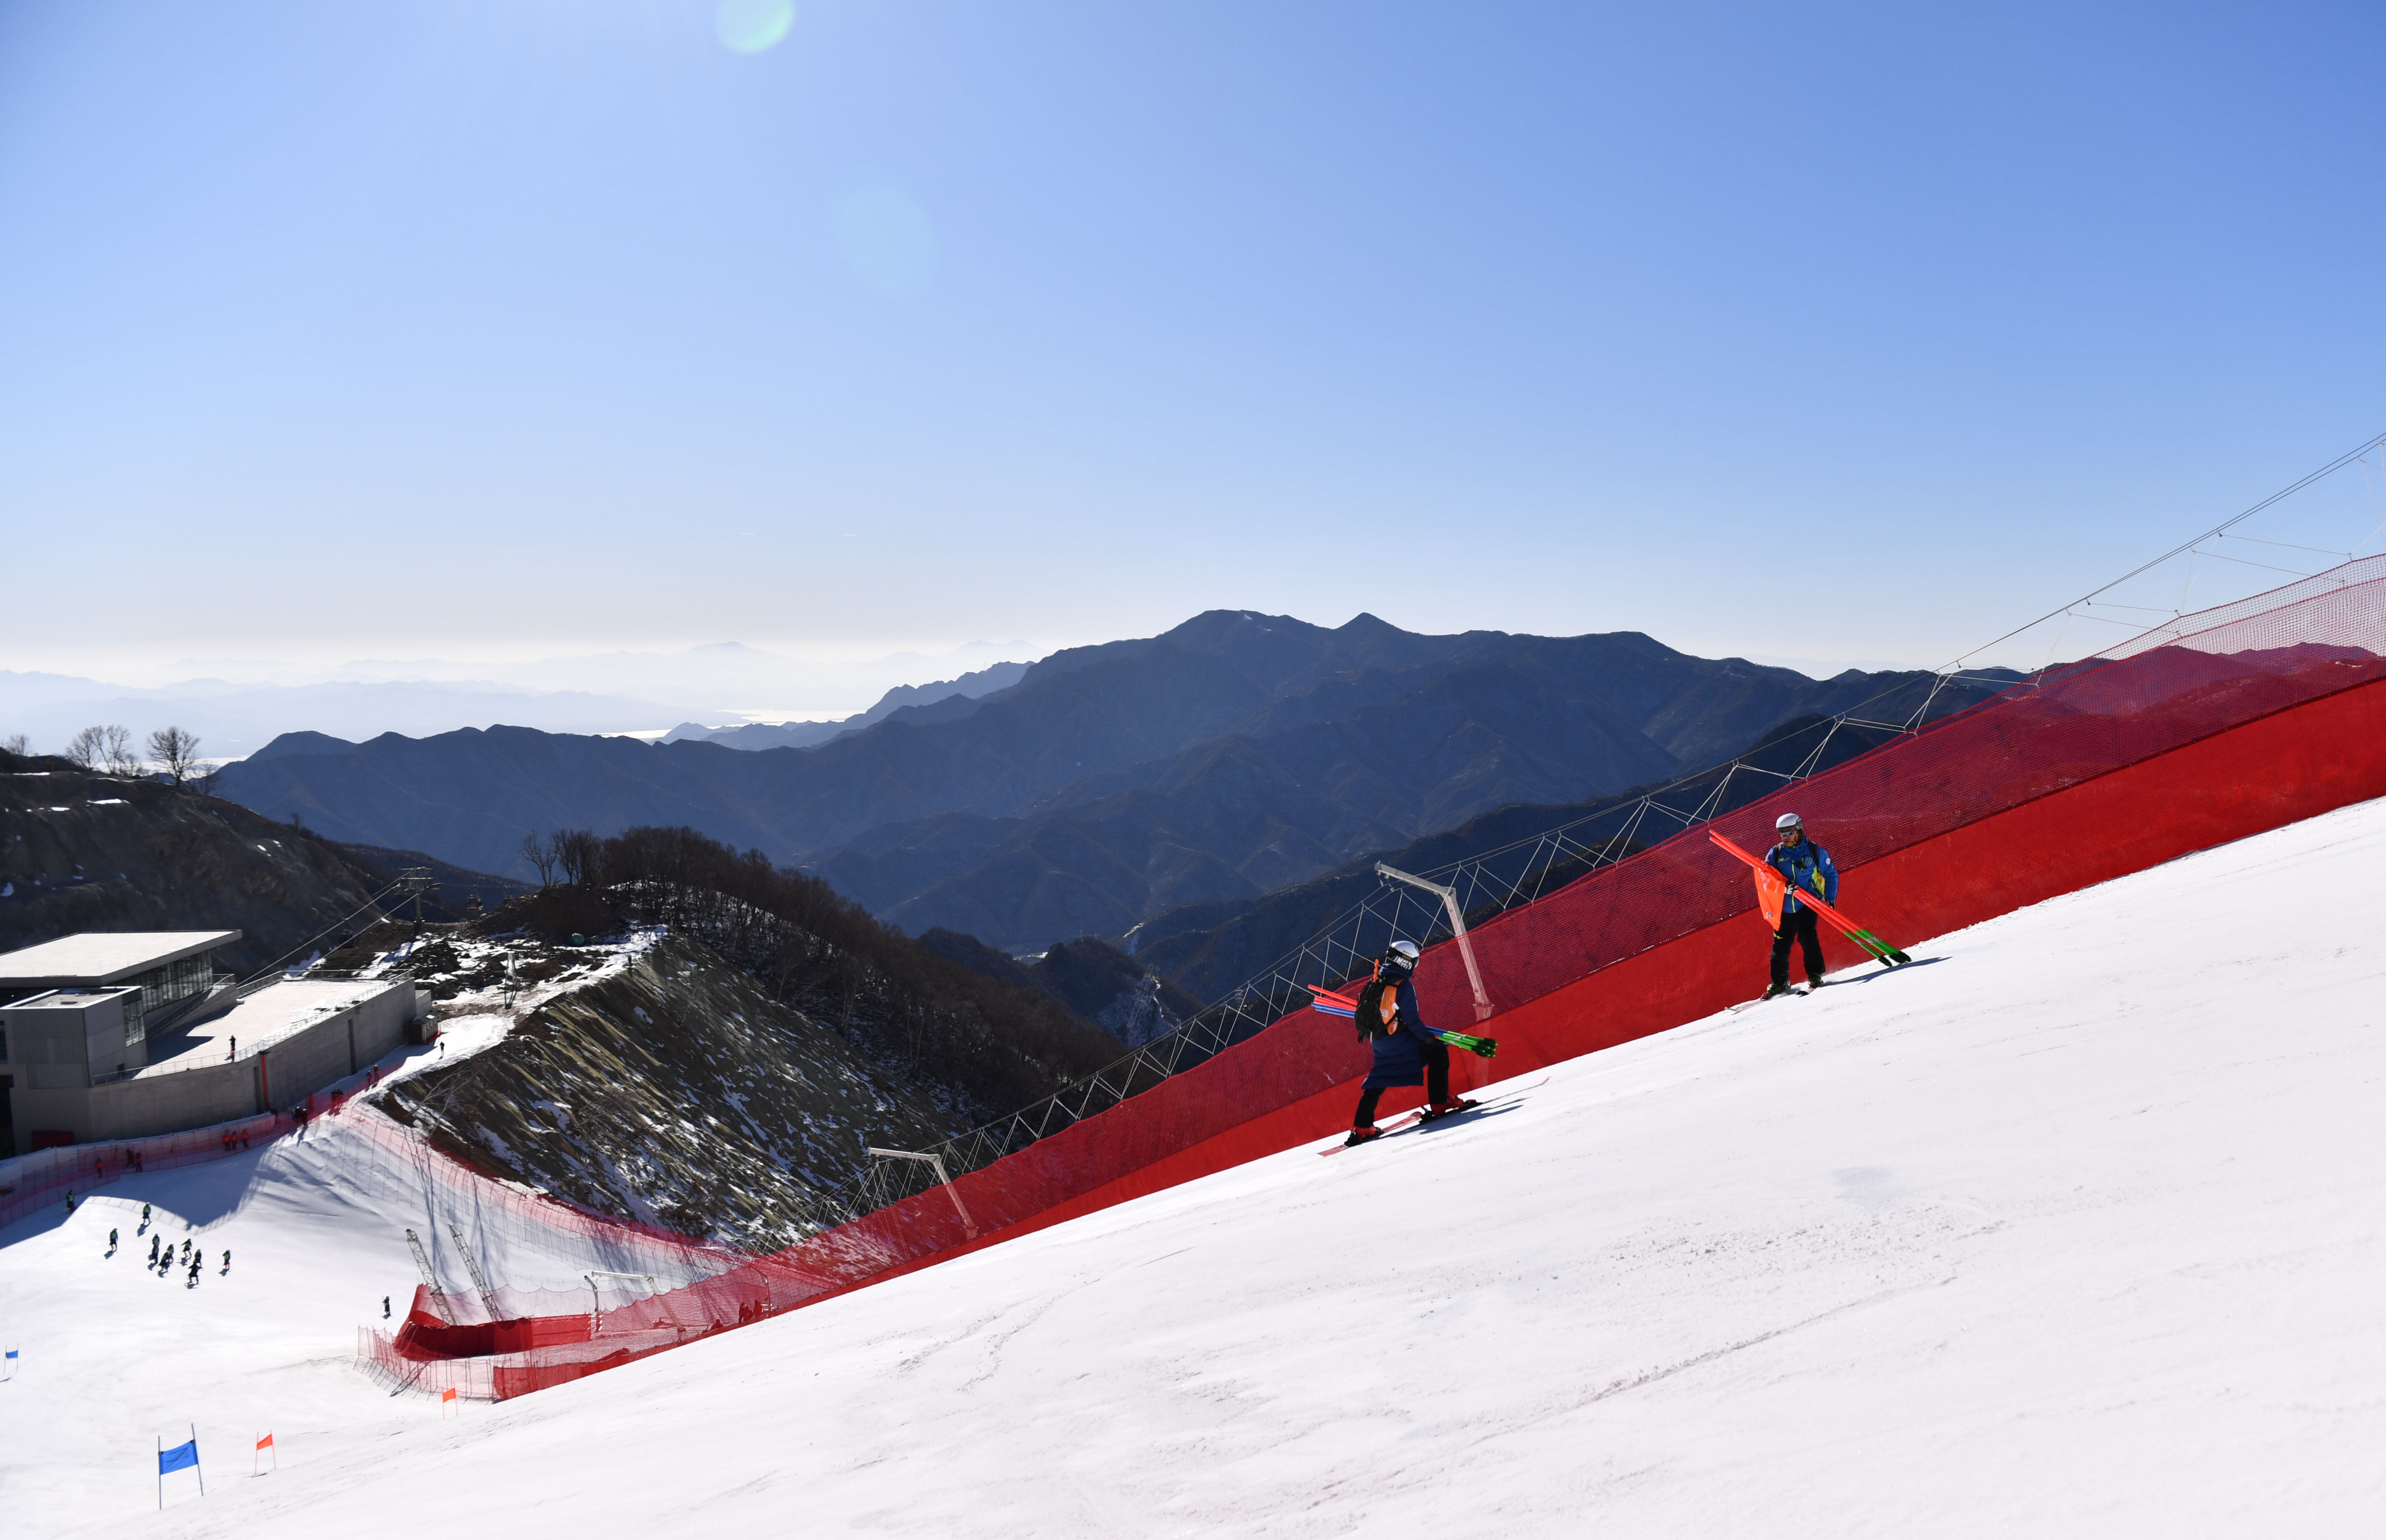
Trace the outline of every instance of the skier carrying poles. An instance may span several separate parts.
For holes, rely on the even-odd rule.
[[[1823,982],[1817,920],[1828,923],[1886,968],[1910,963],[1912,958],[1834,908],[1840,874],[1827,851],[1807,839],[1800,817],[1792,812],[1776,820],[1779,841],[1761,860],[1712,829],[1708,839],[1753,870],[1760,909],[1774,931],[1769,985],[1760,1000],[1789,993],[1787,964],[1791,944],[1800,944],[1811,989]]]
[[[1428,1103],[1423,1117],[1429,1121],[1471,1108],[1475,1101],[1451,1098],[1450,1088],[1450,1042],[1424,1023],[1413,983],[1413,972],[1421,954],[1413,943],[1395,939],[1379,962],[1375,975],[1359,994],[1353,1017],[1358,1033],[1371,1044],[1374,1057],[1346,1145],[1354,1146],[1383,1135],[1373,1121],[1383,1091],[1390,1087],[1426,1084]],[[1464,1038],[1462,1044],[1483,1055],[1490,1040]]]
[[[1768,997],[1789,992],[1789,958],[1793,943],[1800,948],[1810,990],[1823,984],[1824,963],[1815,908],[1800,901],[1800,895],[1819,895],[1827,904],[1837,900],[1840,877],[1827,851],[1807,840],[1800,815],[1790,811],[1777,820],[1777,843],[1766,854],[1764,861],[1782,876],[1786,887],[1770,955]]]

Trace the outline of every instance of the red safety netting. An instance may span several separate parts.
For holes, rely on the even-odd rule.
[[[359,1358],[392,1382],[501,1398],[567,1381],[698,1337],[803,1306],[1089,1208],[1320,1135],[1315,1099],[1364,1075],[1367,1059],[1346,1021],[1305,1008],[1156,1087],[977,1170],[769,1257],[751,1258],[679,1290],[509,1321],[442,1321],[423,1298],[398,1334],[363,1333]],[[2378,557],[2166,628],[2104,656],[2049,670],[1993,699],[1716,820],[1712,827],[1755,849],[1770,844],[1774,817],[1793,807],[1846,873],[1942,840],[1969,826],[2386,677],[2386,558]],[[1473,941],[1494,1005],[1507,1014],[1600,973],[1752,912],[1755,896],[1745,869],[1693,829],[1481,925]],[[1428,1020],[1472,1023],[1467,978],[1446,944],[1431,951],[1418,980]],[[1538,1049],[1542,1062],[1598,1043],[1559,1035]]]
[[[297,1127],[289,1113],[266,1113],[176,1133],[54,1146],[0,1161],[0,1227],[56,1204],[62,1211],[69,1194],[85,1195],[100,1185],[130,1174],[171,1170],[221,1159],[268,1143]],[[303,1104],[309,1120],[333,1114],[370,1080],[367,1070],[306,1097]]]
[[[267,1114],[194,1131],[148,1138],[51,1147],[0,1162],[0,1225],[10,1223],[52,1206],[63,1212],[70,1194],[79,1202],[101,1185],[141,1171],[170,1170],[217,1160],[269,1142],[295,1126],[287,1115]]]

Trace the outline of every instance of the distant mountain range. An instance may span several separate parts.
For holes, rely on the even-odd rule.
[[[0,740],[22,732],[37,750],[57,751],[84,725],[119,723],[140,739],[155,729],[174,724],[199,734],[204,757],[219,760],[246,757],[281,733],[301,728],[353,740],[390,732],[420,737],[467,724],[502,722],[563,733],[646,733],[697,714],[715,722],[743,720],[766,712],[844,711],[887,692],[872,712],[827,725],[819,741],[935,693],[980,693],[1015,682],[1025,666],[1014,663],[963,673],[1026,645],[974,642],[936,657],[907,653],[861,661],[808,661],[735,643],[711,644],[673,653],[627,652],[504,663],[427,658],[353,661],[320,671],[295,665],[220,660],[225,677],[188,677],[149,687],[75,676],[0,670]],[[939,672],[962,675],[941,685],[901,684]]]
[[[1012,953],[1082,935],[1115,936],[1188,904],[1240,904],[1513,803],[1566,807],[1714,764],[1793,718],[1840,713],[1894,689],[1928,690],[1930,675],[1846,672],[1827,682],[1738,659],[1698,659],[1633,632],[1550,638],[1490,632],[1419,636],[1364,615],[1335,629],[1248,612],[1213,610],[1161,635],[1067,650],[1032,665],[1010,686],[897,707],[875,723],[812,747],[742,751],[692,739],[659,745],[503,727],[354,744],[313,733],[288,733],[221,777],[222,794],[345,841],[430,852],[471,869],[519,874],[525,833],[679,823],[816,872],[893,924],[964,933]],[[1942,691],[1945,708],[1978,698],[1984,685]]]
[[[662,742],[704,741],[748,751],[778,747],[810,747],[870,727],[907,707],[929,705],[956,695],[977,698],[1019,682],[1031,666],[1025,663],[1001,662],[950,681],[892,687],[869,710],[835,721],[754,722],[733,727],[709,728],[691,722],[681,723],[663,737]]]
[[[667,707],[609,694],[528,691],[486,682],[345,682],[299,684],[237,684],[217,680],[187,680],[155,689],[136,689],[80,677],[0,670],[0,722],[10,732],[24,732],[36,748],[56,752],[85,725],[112,723],[126,726],[138,741],[156,729],[174,724],[198,735],[203,757],[215,761],[253,753],[297,722],[334,732],[435,732],[458,722],[511,720],[567,733],[651,730],[696,703],[682,701]]]

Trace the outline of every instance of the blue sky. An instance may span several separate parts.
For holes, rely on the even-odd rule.
[[[21,0],[0,10],[0,511],[9,531],[14,664],[97,673],[135,657],[521,657],[739,640],[797,654],[857,656],[1024,636],[1046,645],[1149,632],[1212,606],[1278,610],[1333,624],[1363,608],[1416,630],[1646,631],[1691,651],[1936,662],[2123,570],[2386,427],[2378,299],[2386,15],[2373,6],[1863,7],[798,2],[778,43],[768,0],[420,0],[359,4]],[[2355,498],[2313,522],[2332,549],[2366,533]]]

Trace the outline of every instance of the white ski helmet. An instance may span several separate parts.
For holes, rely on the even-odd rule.
[[[1782,814],[1777,820],[1776,825],[1777,833],[1784,833],[1802,828],[1802,820],[1800,815],[1793,812]]]
[[[1405,939],[1396,939],[1388,946],[1385,955],[1386,961],[1409,970],[1414,970],[1420,958],[1420,949],[1412,942]]]

